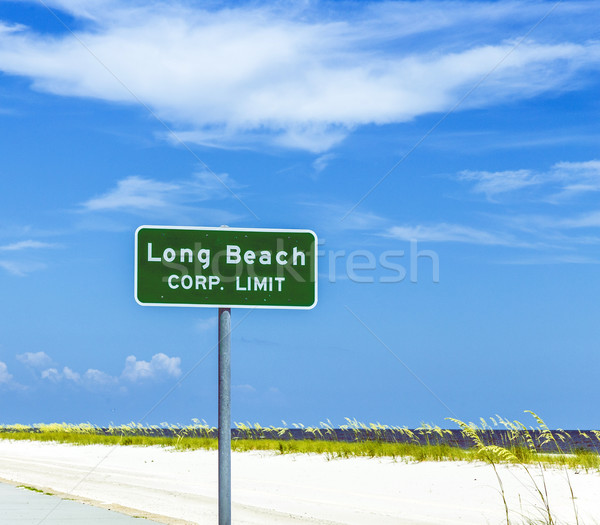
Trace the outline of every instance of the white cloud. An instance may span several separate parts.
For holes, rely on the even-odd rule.
[[[350,210],[339,208],[343,212],[336,216],[336,221],[341,229],[354,230],[371,230],[375,228],[380,227],[389,221],[383,217],[372,212],[363,212],[354,210],[348,215],[345,214]]]
[[[129,381],[134,382],[146,380],[154,380],[161,379],[165,377],[178,377],[181,373],[180,364],[182,360],[178,357],[169,357],[163,353],[159,353],[154,355],[150,361],[139,360],[133,355],[127,357],[124,370],[123,371],[121,377]]]
[[[9,373],[6,363],[0,361],[0,386],[14,391],[22,391],[27,389],[27,387],[15,381],[12,374]]]
[[[116,211],[139,214],[146,212],[151,212],[155,215],[171,216],[177,214],[208,212],[222,218],[232,217],[229,213],[197,206],[200,203],[226,197],[232,194],[231,188],[237,188],[236,183],[225,174],[215,175],[206,172],[196,174],[192,177],[185,180],[166,182],[135,176],[128,177],[117,182],[116,186],[103,194],[88,200],[81,205],[84,211],[92,212]]]
[[[474,182],[472,191],[476,193],[483,193],[490,199],[500,194],[518,191],[528,187],[536,187],[540,193],[537,198],[545,200],[556,201],[583,193],[600,191],[600,160],[591,160],[580,162],[558,162],[545,171],[538,171],[527,169],[500,171],[496,172],[466,170],[459,173],[458,178],[463,181]]]
[[[257,389],[253,386],[249,384],[242,384],[240,385],[233,385],[232,390],[239,393],[240,394],[244,395],[255,394]]]
[[[596,210],[569,216],[560,217],[547,215],[518,215],[511,218],[507,223],[512,227],[517,228],[523,231],[555,231],[574,230],[588,228],[596,228],[600,227],[600,210]],[[591,238],[590,241],[594,243],[598,242],[598,238]],[[577,240],[573,236],[571,240]]]
[[[28,28],[24,25],[20,24],[9,24],[3,23],[0,19],[0,35],[4,33],[6,34],[13,33],[26,30]]]
[[[63,380],[70,381],[76,384],[82,384],[82,377],[79,373],[74,371],[69,367],[65,366],[60,373],[56,368],[49,368],[41,372],[42,379],[46,379],[56,383],[63,381]]]
[[[65,366],[63,369],[63,375],[64,379],[78,383],[81,381],[81,375],[68,367]]]
[[[5,384],[5,385],[13,383],[12,382],[13,377],[8,371],[7,365],[4,362],[0,361],[0,385]]]
[[[597,258],[575,255],[545,254],[535,256],[512,258],[514,259],[503,261],[495,261],[500,264],[513,265],[544,265],[567,264],[600,264],[600,262]]]
[[[390,221],[376,213],[355,209],[349,214],[352,205],[348,203],[344,204],[335,204],[322,202],[308,201],[300,202],[306,209],[306,213],[318,220],[321,225],[321,231],[336,231],[340,230],[361,231],[366,231],[384,227]]]
[[[600,211],[594,211],[582,214],[575,217],[567,218],[562,220],[558,222],[558,226],[569,229],[580,228],[596,228],[600,227]]]
[[[592,160],[583,162],[561,162],[554,165],[552,171],[553,175],[560,181],[562,181],[562,189],[556,197],[569,197],[577,194],[589,192],[596,192],[600,191],[600,160]]]
[[[313,163],[313,167],[315,172],[319,173],[325,169],[331,161],[335,158],[334,154],[328,153],[330,154],[325,154],[318,157]]]
[[[459,179],[465,181],[475,181],[473,191],[477,193],[483,193],[489,198],[498,194],[518,190],[526,187],[541,184],[541,179],[529,170],[521,169],[523,170],[497,172],[477,171],[470,171],[466,170],[459,173]]]
[[[45,35],[22,27],[0,30],[0,71],[31,78],[36,89],[60,95],[87,97],[120,103],[145,104],[177,130],[185,140],[215,146],[245,146],[265,143],[323,153],[344,139],[357,125],[407,122],[423,114],[449,111],[471,87],[494,69],[493,73],[461,107],[482,106],[573,88],[576,80],[590,68],[598,68],[600,47],[593,39],[585,40],[585,5],[579,4],[563,11],[561,16],[578,16],[578,33],[567,34],[566,23],[557,29],[548,21],[548,43],[543,42],[545,27],[535,32],[540,41],[507,42],[505,34],[523,34],[549,10],[547,4],[444,2],[388,2],[350,10],[314,3],[261,5],[254,3],[233,7],[201,9],[192,4],[147,2],[132,6],[117,2],[73,2],[64,0],[52,3],[76,17],[81,27],[75,39],[71,34]]]
[[[87,388],[94,389],[98,387],[106,387],[118,384],[118,378],[96,369],[88,369],[83,375],[75,371],[66,365],[60,372],[55,368],[49,368],[41,372],[41,378],[55,383],[59,383],[65,381]]]
[[[32,261],[14,260],[5,260],[0,260],[0,267],[12,274],[18,276],[23,277],[32,272],[44,269],[46,266],[44,263]],[[60,246],[56,244],[43,242],[29,239],[1,246],[0,247],[0,252],[19,252],[28,249],[54,248]]]
[[[170,377],[177,377],[181,375],[180,364],[182,360],[178,357],[170,357],[162,353],[154,354],[150,362],[137,359],[134,355],[127,356],[124,369],[120,377],[116,377],[100,370],[91,368],[82,374],[65,365],[61,371],[54,367],[47,368],[41,372],[41,378],[56,383],[66,382],[90,389],[94,389],[117,386],[123,381],[131,383],[143,381],[158,381]],[[40,362],[47,362],[39,356],[32,359],[41,367]]]
[[[58,246],[55,244],[38,241],[32,240],[25,240],[5,245],[0,247],[0,251],[19,251],[25,249],[53,248]]]
[[[167,196],[177,190],[181,190],[178,185],[163,183],[149,179],[145,179],[137,176],[132,176],[117,182],[117,187],[101,196],[89,200],[82,205],[89,211],[124,209],[139,209],[146,210],[154,208],[163,207],[167,205]]]
[[[440,223],[431,225],[407,225],[393,226],[386,231],[385,236],[387,236],[407,241],[413,240],[427,242],[450,242],[467,243],[485,245],[516,245],[515,241],[505,236],[466,226],[456,224]]]
[[[42,370],[41,375],[42,379],[46,379],[52,382],[56,383],[61,381],[63,377],[61,373],[55,368],[48,368],[50,369]]]
[[[595,262],[596,254],[574,254],[575,250],[581,251],[584,246],[596,246],[600,241],[600,235],[591,230],[600,228],[600,212],[592,196],[600,191],[600,160],[593,159],[588,161],[558,162],[544,170],[523,169],[493,172],[483,171],[463,171],[457,176],[460,180],[473,183],[472,192],[484,194],[489,200],[497,200],[502,195],[503,201],[512,203],[508,213],[495,216],[499,229],[507,233],[493,235],[490,241],[487,234],[477,231],[464,231],[439,225],[420,231],[395,231],[401,236],[422,233],[424,238],[434,239],[438,237],[461,242],[478,242],[482,244],[502,244],[550,249],[554,252],[550,255],[519,260],[579,263]],[[524,196],[527,207],[522,213],[518,213],[519,208],[514,206]],[[538,213],[530,213],[530,209],[535,209]],[[535,208],[530,204],[535,202]]]
[[[523,169],[500,171],[463,171],[458,174],[459,180],[472,184],[472,191],[483,194],[492,201],[503,195],[504,200],[526,193],[526,209],[512,205],[502,212],[475,217],[461,224],[443,221],[394,224],[393,220],[370,212],[352,212],[344,219],[340,220],[348,210],[339,205],[312,203],[303,203],[310,209],[318,210],[324,230],[336,224],[337,229],[344,228],[356,231],[374,231],[379,236],[408,241],[459,243],[486,246],[502,246],[542,251],[572,252],[586,245],[597,245],[600,241],[600,236],[591,231],[575,231],[600,227],[600,212],[597,206],[587,211],[583,211],[584,200],[571,202],[566,200],[580,194],[600,191],[600,160],[574,162],[559,162],[544,170]],[[556,257],[535,259],[559,262],[585,263],[596,258],[585,256],[561,255]],[[551,209],[552,213],[530,213],[532,201],[537,201],[535,210]]]
[[[32,353],[34,352],[26,352],[22,354],[19,354],[16,356],[19,361],[28,366],[34,368],[41,368],[48,367],[52,363],[52,359],[43,351]]]
[[[0,268],[2,268],[9,273],[20,277],[24,277],[30,273],[41,270],[46,268],[45,264],[40,262],[18,261],[0,260]]]
[[[86,384],[96,386],[107,386],[114,385],[118,383],[118,379],[106,373],[99,370],[93,369],[88,369],[83,376],[81,380]]]
[[[488,246],[502,246],[546,251],[551,250],[553,254],[552,262],[586,262],[593,259],[584,255],[563,254],[584,245],[599,245],[600,237],[592,235],[577,235],[572,230],[600,227],[600,210],[569,217],[561,217],[531,214],[508,216],[498,216],[495,231],[488,231],[479,228],[458,224],[444,223],[408,225],[397,225],[389,228],[381,235],[405,241],[436,242],[449,242]],[[535,260],[551,260],[547,258]]]

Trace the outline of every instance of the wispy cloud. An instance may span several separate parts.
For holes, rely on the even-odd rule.
[[[58,247],[58,245],[53,243],[49,243],[33,240],[23,240],[25,241],[20,241],[6,245],[0,247],[0,251],[18,251],[27,249],[31,249],[52,248]]]
[[[46,268],[46,264],[39,262],[20,261],[0,260],[0,268],[4,269],[9,273],[16,276],[20,277],[24,277],[33,272],[45,269]]]
[[[386,2],[350,10],[314,2],[292,5],[250,3],[232,7],[202,9],[186,3],[140,2],[133,7],[119,2],[74,2],[62,0],[49,3],[78,19],[77,39],[67,33],[56,35],[40,34],[21,26],[4,24],[0,36],[0,71],[33,79],[34,88],[55,94],[95,98],[113,102],[139,104],[140,100],[178,131],[182,139],[213,146],[252,146],[259,143],[323,153],[337,144],[360,125],[406,122],[428,113],[449,111],[466,91],[494,68],[494,73],[462,107],[484,106],[573,88],[589,70],[599,68],[600,46],[593,40],[594,28],[587,20],[585,2],[558,9],[562,18],[575,21],[557,26],[548,21],[535,32],[539,41],[526,40],[513,50],[516,41],[506,41],[506,35],[521,36],[548,11],[548,4],[524,2],[449,2]]]
[[[12,381],[13,377],[8,371],[7,364],[1,361],[0,361],[0,384],[8,384]]]
[[[513,246],[519,244],[514,238],[510,238],[506,235],[493,233],[463,225],[443,223],[438,224],[424,225],[400,225],[389,228],[383,235],[405,241],[409,241],[413,240],[425,242],[453,242],[486,245],[509,245]]]
[[[8,372],[8,368],[5,362],[0,361],[0,388],[5,388],[10,390],[14,390],[21,391],[28,388],[15,381],[13,375]]]
[[[22,354],[18,354],[16,357],[18,361],[19,361],[27,366],[34,368],[45,368],[49,367],[52,363],[52,359],[43,351],[37,352],[26,352]]]
[[[514,193],[525,188],[535,188],[538,192],[535,197],[539,200],[556,201],[589,192],[600,192],[600,160],[590,160],[581,162],[558,162],[545,171],[538,171],[527,169],[500,171],[496,172],[466,170],[459,173],[458,179],[462,181],[473,182],[472,191],[476,193],[483,193],[487,198],[492,199],[501,194]]]
[[[3,23],[0,19],[0,35],[4,33],[4,34],[8,34],[17,32],[21,32],[27,29],[27,26],[26,26],[22,24],[9,24]]]
[[[182,188],[178,185],[163,183],[149,179],[145,179],[137,176],[132,176],[117,182],[117,187],[98,197],[89,200],[83,203],[83,207],[87,210],[91,211],[106,210],[145,210],[164,207],[169,204],[168,200],[170,196]]]
[[[309,214],[314,213],[322,225],[320,230],[333,232],[332,224],[347,231],[362,232],[371,237],[434,243],[453,243],[485,247],[495,246],[529,251],[528,256],[513,250],[510,256],[516,260],[555,263],[576,263],[585,264],[600,259],[590,250],[600,243],[600,210],[593,202],[575,199],[576,195],[600,191],[600,160],[559,162],[544,170],[521,169],[500,171],[462,171],[456,177],[469,185],[472,192],[484,195],[486,199],[493,202],[488,211],[481,211],[475,215],[463,215],[460,221],[430,220],[425,213],[412,222],[399,222],[391,216],[386,217],[369,211],[355,212],[341,226],[329,217],[339,217],[343,208],[336,204],[305,202]],[[442,207],[434,213],[438,217]],[[587,253],[578,253],[584,249]]]
[[[411,224],[395,225],[385,230],[379,235],[405,241],[414,240],[424,242],[459,243],[486,246],[501,246],[554,252],[553,262],[584,262],[598,259],[585,254],[557,256],[556,251],[574,250],[583,245],[599,245],[600,235],[595,232],[600,226],[600,210],[572,215],[509,214],[486,217],[494,226],[487,229],[463,224],[444,223]]]
[[[525,232],[550,232],[557,233],[566,232],[572,242],[584,242],[597,243],[600,236],[588,237],[579,237],[574,233],[578,230],[584,230],[600,228],[600,210],[595,209],[590,211],[568,215],[546,214],[518,214],[505,219],[505,223],[510,227]]]
[[[523,170],[497,172],[477,171],[462,171],[459,175],[459,179],[465,181],[474,181],[472,191],[476,193],[484,193],[488,199],[500,194],[517,190],[530,186],[539,185],[541,181],[539,176],[529,170],[521,169]]]
[[[241,216],[228,210],[230,204],[231,194],[228,188],[236,188],[240,186],[226,174],[215,176],[210,173],[202,172],[185,179],[164,181],[136,176],[131,176],[116,182],[115,186],[104,193],[93,197],[79,205],[81,227],[87,229],[99,229],[118,230],[124,227],[121,223],[128,214],[143,219],[150,216],[153,220],[174,221],[181,224],[205,221],[211,223],[230,224]],[[216,207],[219,200],[223,201],[222,206]]]
[[[87,211],[125,211],[129,212],[171,210],[191,204],[229,196],[226,186],[209,173],[197,173],[190,179],[178,181],[163,182],[138,176],[131,176],[117,182],[116,187],[97,197],[92,198],[82,204],[83,209]],[[236,183],[225,174],[218,177],[229,186],[235,187]]]
[[[458,174],[458,179],[471,184],[471,192],[485,195],[497,211],[475,217],[465,225],[445,222],[392,225],[382,235],[403,240],[415,239],[420,241],[466,243],[470,244],[534,249],[549,254],[521,257],[520,261],[547,261],[551,263],[580,263],[595,262],[598,258],[595,253],[578,253],[584,245],[593,246],[600,242],[600,236],[597,231],[600,226],[600,212],[594,201],[575,198],[587,194],[600,192],[600,160],[572,162],[559,162],[544,170],[523,169],[500,171],[463,171]]]
[[[313,167],[316,173],[322,172],[335,157],[335,154],[329,153],[327,154],[321,155],[315,159],[313,163]]]
[[[300,203],[306,209],[305,214],[314,218],[320,225],[320,230],[325,232],[332,231],[346,230],[351,231],[366,231],[380,229],[389,224],[389,220],[381,215],[370,211],[355,211],[342,222],[340,219],[348,209],[348,204],[344,204],[306,200]]]
[[[560,192],[556,197],[567,197],[582,193],[600,191],[600,160],[593,160],[584,162],[561,162],[552,167],[555,175],[562,183],[562,187]]]
[[[597,210],[577,215],[573,217],[565,218],[555,222],[555,225],[561,228],[571,229],[584,228],[600,228],[600,211]]]
[[[16,276],[23,277],[33,272],[46,268],[46,264],[38,261],[24,260],[18,260],[2,259],[0,262],[0,267],[9,273]],[[13,252],[19,252],[31,249],[38,249],[55,248],[61,246],[57,244],[38,241],[29,239],[0,246],[0,252],[6,252],[7,255]]]
[[[600,259],[592,257],[573,254],[538,254],[525,257],[514,257],[508,260],[500,260],[494,262],[505,265],[551,265],[574,264],[600,264]]]
[[[256,389],[254,386],[247,384],[242,384],[240,385],[233,385],[232,388],[233,391],[242,395],[256,394]]]

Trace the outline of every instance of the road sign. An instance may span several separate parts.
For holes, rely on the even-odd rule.
[[[141,305],[164,306],[281,308],[311,309],[317,304],[317,236],[311,230],[290,230],[152,226],[139,226],[135,236],[135,299]]]

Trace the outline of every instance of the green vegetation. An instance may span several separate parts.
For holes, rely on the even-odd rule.
[[[41,490],[34,487],[23,485],[19,485],[18,488],[23,488],[23,489],[39,493],[43,493],[45,492]]]
[[[319,427],[305,427],[299,423],[292,426],[301,431],[304,439],[293,439],[289,427],[262,427],[257,424],[236,423],[238,437],[232,440],[232,450],[237,451],[267,450],[283,454],[300,453],[324,454],[329,459],[356,457],[387,457],[409,461],[485,461],[492,464],[507,463],[522,465],[542,465],[600,471],[600,454],[582,448],[566,452],[560,446],[567,440],[564,431],[550,431],[538,416],[532,413],[539,427],[529,429],[517,421],[509,421],[500,417],[490,418],[490,424],[482,419],[479,426],[452,419],[460,428],[463,437],[472,443],[472,448],[460,448],[453,440],[452,431],[426,424],[415,430],[399,427],[391,427],[378,423],[366,424],[350,419],[340,429],[354,434],[355,442],[338,441],[332,422],[321,423]],[[134,423],[102,429],[90,424],[68,424],[6,425],[0,426],[0,439],[49,441],[79,445],[126,445],[171,447],[177,450],[217,449],[216,429],[195,419],[191,426],[170,425],[146,426]],[[386,440],[389,430],[403,438],[392,443]],[[554,451],[540,451],[540,446],[552,444]],[[494,427],[506,430],[500,437],[493,433]],[[172,436],[160,435],[166,429]],[[592,431],[597,438],[600,432]],[[581,433],[582,437],[589,438],[587,434]]]
[[[48,492],[46,492],[37,488],[25,485],[20,485],[16,488],[20,488],[34,492],[43,494],[48,495],[53,495],[52,493]]]

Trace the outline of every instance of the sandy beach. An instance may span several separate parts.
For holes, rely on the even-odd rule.
[[[492,467],[483,463],[443,462],[406,462],[402,460],[357,458],[329,460],[320,455],[282,455],[262,452],[232,453],[232,522],[242,525],[282,525],[303,523],[320,524],[506,524],[505,510],[497,478]],[[160,447],[112,447],[99,445],[83,446],[34,442],[0,440],[0,477],[3,481],[30,486],[138,516],[144,515],[166,524],[216,524],[217,512],[217,455],[215,451],[182,452]],[[529,467],[533,480],[521,466],[499,466],[498,472],[502,480],[512,523],[527,523],[526,518],[543,518],[543,505],[532,480],[542,489],[545,481],[552,515],[561,523],[575,523],[575,512],[565,471],[558,469],[547,469],[542,474],[536,466]],[[600,513],[600,474],[570,470],[569,475],[580,523],[595,524]]]

